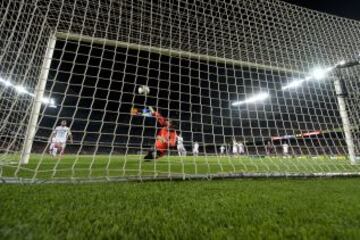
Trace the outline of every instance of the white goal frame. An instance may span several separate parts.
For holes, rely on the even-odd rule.
[[[294,69],[289,69],[244,61],[199,54],[171,49],[167,49],[130,43],[119,41],[100,38],[83,35],[72,33],[57,32],[50,35],[45,53],[38,83],[34,95],[34,100],[26,133],[20,162],[22,164],[28,164],[35,135],[40,114],[40,110],[52,59],[57,39],[68,40],[105,45],[116,47],[123,47],[131,49],[142,50],[165,55],[170,56],[194,59],[199,60],[204,60],[208,62],[229,63],[234,65],[252,67],[259,69],[270,70],[291,73],[303,74],[305,73]],[[348,154],[349,159],[351,164],[357,164],[353,138],[352,137],[350,121],[346,109],[345,101],[340,79],[336,76],[334,83],[336,93],[339,106],[339,110],[343,126]],[[329,176],[329,174],[327,173],[323,175]]]

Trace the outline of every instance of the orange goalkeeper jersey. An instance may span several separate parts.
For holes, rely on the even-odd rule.
[[[164,151],[168,149],[169,147],[173,147],[176,146],[176,139],[177,135],[175,130],[171,129],[171,125],[168,120],[159,113],[154,111],[153,115],[156,119],[158,123],[161,128],[157,133],[157,137],[156,141],[155,146],[157,150]]]

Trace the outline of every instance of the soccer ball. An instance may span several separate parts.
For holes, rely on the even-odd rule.
[[[149,94],[150,90],[151,89],[147,86],[143,85],[138,88],[138,93],[141,94],[145,95]]]

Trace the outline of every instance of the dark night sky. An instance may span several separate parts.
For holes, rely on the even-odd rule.
[[[283,1],[294,4],[311,9],[339,16],[353,19],[358,20],[360,20],[360,1],[358,0],[341,0],[343,1],[337,0],[283,0]]]

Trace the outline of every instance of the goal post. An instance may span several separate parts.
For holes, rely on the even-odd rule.
[[[351,128],[351,124],[349,118],[349,116],[347,112],[345,100],[345,90],[343,89],[341,81],[345,80],[338,77],[337,76],[334,82],[335,91],[336,91],[339,108],[339,112],[341,117],[343,130],[344,132],[347,149],[349,158],[351,164],[356,164],[357,160],[355,151],[353,138]]]
[[[43,63],[40,72],[39,80],[35,89],[34,95],[33,106],[32,106],[24,140],[23,148],[21,153],[21,157],[20,164],[28,164],[30,157],[34,139],[36,131],[38,127],[38,123],[40,112],[41,106],[43,103],[45,89],[47,80],[49,75],[50,67],[55,47],[56,42],[56,38],[55,34],[50,34],[50,35],[43,60]]]

